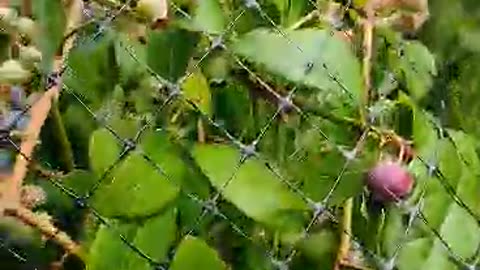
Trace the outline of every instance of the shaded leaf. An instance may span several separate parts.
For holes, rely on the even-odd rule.
[[[117,63],[119,67],[120,79],[124,83],[131,79],[137,79],[142,73],[146,71],[147,60],[147,56],[146,47],[139,42],[135,40],[130,39],[127,35],[122,34],[118,34],[115,40],[115,54]],[[133,58],[131,54],[135,55]]]
[[[68,70],[64,76],[64,83],[73,91],[77,94],[81,94],[86,100],[87,105],[92,109],[97,109],[102,103],[104,98],[108,96],[114,89],[117,83],[118,77],[118,69],[117,62],[115,58],[115,49],[113,41],[116,36],[110,31],[106,30],[105,35],[100,38],[93,44],[83,44],[72,49],[67,60]]]
[[[194,49],[198,40],[198,35],[182,29],[174,29],[170,28],[165,30],[150,32],[148,38],[149,41],[147,47],[147,62],[149,67],[160,76],[165,79],[174,82],[186,73],[185,72]]]
[[[418,100],[425,97],[433,83],[432,76],[436,75],[437,73],[434,56],[430,52],[427,47],[419,42],[407,42],[404,47],[404,55],[400,59],[400,67],[404,72],[408,89],[414,99]]]

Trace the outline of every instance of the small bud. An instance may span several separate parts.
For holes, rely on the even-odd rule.
[[[19,50],[19,58],[21,63],[27,68],[33,68],[37,63],[41,62],[42,58],[42,54],[36,47],[32,46],[21,46]]]
[[[10,60],[6,60],[0,67],[0,83],[15,84],[20,84],[24,83],[30,79],[30,75],[31,75],[30,71],[27,70],[23,68],[19,61],[11,59]]]

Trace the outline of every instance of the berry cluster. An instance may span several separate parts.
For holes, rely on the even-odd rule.
[[[3,34],[7,34],[15,39],[6,58],[0,59],[0,168],[0,174],[8,174],[11,172],[17,151],[11,141],[19,146],[22,136],[16,135],[23,135],[29,121],[28,111],[25,110],[26,101],[25,94],[25,88],[33,79],[33,75],[37,69],[38,64],[42,59],[42,54],[35,45],[37,39],[38,27],[34,20],[28,17],[20,16],[15,8],[0,8],[0,24]]]

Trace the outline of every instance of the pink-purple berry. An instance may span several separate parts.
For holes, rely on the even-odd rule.
[[[382,161],[370,170],[367,175],[367,185],[372,194],[374,199],[378,201],[387,202],[398,201],[406,197],[411,191],[413,187],[413,178],[406,168],[405,168],[399,163],[391,161]]]

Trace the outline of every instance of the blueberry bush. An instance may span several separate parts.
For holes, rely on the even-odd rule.
[[[480,167],[477,119],[480,115],[477,104],[480,63],[479,22],[480,6],[477,1],[417,0],[77,0],[9,0],[0,9],[0,90],[1,94],[0,181],[0,252],[2,269],[114,269],[125,270],[170,269],[174,270],[269,269],[477,269],[480,256]]]

